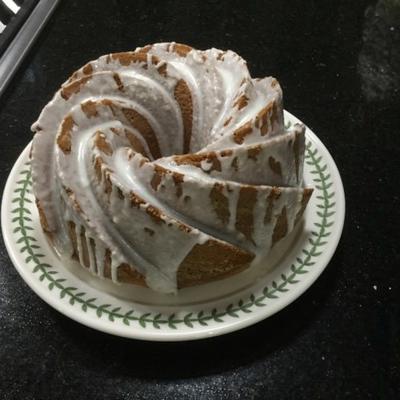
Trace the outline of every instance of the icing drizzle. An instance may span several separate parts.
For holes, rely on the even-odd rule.
[[[304,127],[299,125],[286,133],[283,123],[282,92],[275,78],[252,79],[243,59],[234,52],[214,49],[200,51],[175,43],[160,43],[125,53],[110,54],[90,62],[72,75],[45,107],[32,129],[35,133],[32,151],[32,166],[35,196],[46,220],[46,228],[59,249],[67,251],[94,274],[118,281],[121,266],[129,265],[145,277],[147,285],[156,290],[169,293],[177,290],[177,271],[194,250],[209,245],[239,254],[248,263],[266,255],[275,242],[289,233],[299,219],[311,194],[311,190],[301,188],[304,150]]]

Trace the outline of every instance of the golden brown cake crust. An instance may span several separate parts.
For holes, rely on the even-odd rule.
[[[178,288],[183,288],[203,284],[231,276],[248,268],[254,256],[251,254],[238,248],[212,239],[202,244],[195,245],[180,265],[177,276],[178,284]],[[133,267],[125,263],[118,266],[117,271],[118,280],[123,283],[135,284],[141,286],[147,286],[144,276]],[[80,256],[84,259],[89,257],[87,253],[79,255],[78,245],[77,247],[76,226],[74,222],[68,220],[68,224],[72,245],[73,243],[73,254],[72,258],[79,261]],[[111,280],[111,254],[109,250],[106,250],[104,261],[104,277]],[[88,240],[85,229],[82,227],[80,228],[82,243]],[[95,251],[92,244],[90,251]],[[84,251],[88,251],[87,247]]]

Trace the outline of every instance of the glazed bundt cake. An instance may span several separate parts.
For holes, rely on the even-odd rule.
[[[214,49],[199,51],[185,45],[173,43],[161,43],[139,48],[135,51],[105,55],[76,71],[46,106],[32,129],[35,133],[31,150],[33,186],[42,227],[54,245],[100,277],[147,286],[160,292],[174,292],[178,288],[201,284],[238,273],[266,255],[275,243],[290,233],[301,217],[313,190],[302,186],[305,126],[297,125],[287,132],[284,127],[281,87],[274,78],[252,79],[244,60],[234,52]]]

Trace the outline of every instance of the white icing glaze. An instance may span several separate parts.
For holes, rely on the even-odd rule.
[[[89,270],[118,282],[118,267],[128,263],[144,276],[148,285],[156,291],[176,292],[178,268],[195,246],[215,241],[243,249],[258,259],[266,254],[271,247],[275,226],[285,207],[287,218],[287,232],[291,231],[301,207],[303,192],[301,187],[304,146],[304,127],[298,126],[286,134],[283,125],[282,93],[278,83],[272,78],[257,80],[251,78],[244,60],[232,51],[222,52],[216,49],[202,51],[186,49],[182,55],[174,43],[162,43],[127,54],[101,57],[79,70],[66,82],[44,109],[32,128],[35,133],[32,151],[32,170],[35,193],[57,247],[73,255],[73,241],[69,238],[68,221],[73,222],[79,263],[83,264],[84,246],[88,252]],[[242,192],[250,187],[255,191],[249,219],[250,233],[241,225],[239,204]],[[200,159],[199,163],[185,162],[175,156],[183,153],[187,151]],[[271,185],[280,187],[280,196],[270,205],[267,200],[273,189]],[[222,202],[224,210],[218,209],[218,201]],[[264,217],[268,211],[270,215],[268,223]],[[81,238],[82,226],[87,234]]]

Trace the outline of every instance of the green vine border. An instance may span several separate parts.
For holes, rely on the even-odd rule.
[[[160,313],[141,313],[132,309],[124,311],[119,307],[114,307],[110,304],[98,304],[97,298],[88,298],[87,294],[72,286],[66,286],[66,279],[61,277],[58,271],[50,264],[43,262],[45,256],[32,233],[32,215],[26,203],[32,203],[31,186],[31,173],[29,162],[25,163],[25,167],[19,174],[21,179],[16,182],[17,187],[14,191],[15,197],[11,200],[16,206],[11,212],[16,215],[12,218],[12,223],[15,227],[13,232],[19,236],[16,243],[20,247],[19,251],[26,254],[25,262],[29,265],[33,264],[33,274],[39,274],[39,280],[48,284],[49,291],[58,290],[60,299],[68,298],[71,306],[79,305],[83,312],[94,310],[98,318],[106,318],[110,321],[121,321],[128,326],[135,323],[144,328],[151,326],[157,329],[164,327],[177,330],[180,325],[192,328],[199,326],[207,326],[209,322],[223,323],[226,318],[239,318],[241,314],[251,313],[256,308],[267,306],[267,301],[278,298],[280,294],[288,291],[290,286],[299,282],[299,276],[308,272],[315,263],[313,259],[322,254],[321,248],[327,243],[326,238],[332,233],[328,230],[334,223],[332,219],[335,212],[334,208],[335,204],[333,200],[335,193],[331,188],[333,184],[331,176],[327,171],[327,164],[321,165],[322,157],[318,155],[318,151],[309,141],[306,146],[305,162],[310,165],[316,190],[314,194],[318,200],[317,209],[317,215],[320,221],[314,223],[316,230],[311,232],[308,245],[296,259],[296,263],[292,264],[288,275],[281,274],[279,281],[273,281],[270,287],[264,287],[260,295],[251,294],[248,298],[239,300],[234,304],[230,304],[221,310],[215,309],[208,311],[191,312],[181,316],[174,313],[168,315]]]

